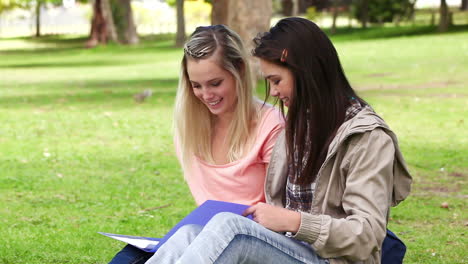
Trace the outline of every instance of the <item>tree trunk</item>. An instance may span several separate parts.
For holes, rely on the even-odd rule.
[[[285,16],[297,16],[299,12],[299,0],[281,0],[282,14]]]
[[[468,11],[468,0],[462,0],[461,3],[461,5],[460,10],[464,11]]]
[[[213,24],[224,24],[228,26],[239,34],[243,41],[248,53],[253,49],[253,39],[258,33],[267,31],[270,27],[272,12],[272,0],[215,0],[213,3],[213,7],[212,20]],[[257,61],[252,59],[251,62],[253,73],[257,76],[259,76]],[[223,16],[220,15],[224,12]]]
[[[112,14],[108,0],[94,0],[93,7],[93,16],[92,20],[91,25],[90,37],[86,44],[86,47],[90,48],[100,44],[107,44],[108,40],[117,41],[117,36],[112,16]]]
[[[40,23],[41,17],[41,8],[43,4],[43,2],[42,1],[38,1],[36,2],[35,15],[36,21],[35,25],[36,27],[36,31],[35,35],[36,37],[40,37],[41,35],[41,21]]]
[[[131,4],[131,0],[117,0],[119,9],[121,13],[122,17],[121,16],[122,21],[116,25],[122,27],[117,30],[119,37],[120,42],[124,44],[129,44],[131,45],[139,43],[139,39],[134,21],[132,9]]]
[[[249,52],[253,47],[253,39],[258,33],[267,31],[270,27],[272,12],[272,0],[257,0],[253,1],[249,0],[229,0],[228,22],[227,25],[237,32],[243,40]]]
[[[285,16],[292,16],[293,10],[293,1],[291,0],[281,0],[282,15]]]
[[[440,32],[446,32],[448,29],[450,21],[449,18],[449,12],[446,0],[441,0],[440,11],[439,9],[440,14],[438,30]]]
[[[362,28],[367,28],[367,24],[369,19],[368,9],[369,0],[363,0],[362,3],[363,3],[362,10],[362,16],[361,18]]]
[[[231,0],[216,0],[212,2],[211,25],[215,25],[220,24],[228,25],[228,11],[229,1]]]
[[[184,0],[176,0],[177,10],[177,27],[176,42],[176,46],[181,48],[184,44],[186,40],[185,22],[184,11]]]
[[[348,28],[352,28],[353,20],[354,18],[352,13],[349,9],[347,12],[348,12]]]
[[[292,16],[297,16],[299,13],[299,0],[292,0],[293,5],[292,8]]]
[[[333,0],[332,5],[332,17],[333,17],[332,21],[331,34],[335,34],[336,32],[336,22],[338,17],[339,9],[339,0]]]
[[[101,2],[104,18],[106,22],[107,26],[106,25],[107,31],[107,38],[112,41],[114,42],[118,42],[118,37],[112,13],[111,5],[110,4],[110,0],[102,0],[102,2]]]

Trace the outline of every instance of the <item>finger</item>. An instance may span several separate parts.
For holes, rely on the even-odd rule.
[[[256,209],[256,205],[254,205],[250,207],[243,211],[242,215],[245,216],[246,216],[250,215],[254,213]]]
[[[253,221],[259,223],[259,221],[257,217],[253,215],[252,218]]]

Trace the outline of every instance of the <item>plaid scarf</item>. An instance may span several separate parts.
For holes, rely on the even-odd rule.
[[[311,207],[316,184],[315,182],[303,186],[296,184],[298,176],[298,173],[294,174],[293,175],[291,167],[293,166],[289,165],[288,175],[286,187],[286,201],[285,208],[295,211],[309,212]],[[363,107],[357,99],[351,97],[350,105],[347,109],[345,115],[345,122],[351,119],[359,113],[363,108]],[[310,140],[308,134],[306,137],[306,146],[305,151],[302,162],[304,163],[307,159],[309,155],[310,144]],[[294,153],[294,163],[297,164],[298,160],[297,153]],[[309,124],[307,124],[307,131],[309,128]]]

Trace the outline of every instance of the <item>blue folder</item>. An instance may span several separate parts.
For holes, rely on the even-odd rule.
[[[181,227],[188,224],[205,225],[215,214],[222,212],[229,212],[241,215],[243,211],[249,207],[246,205],[212,200],[208,200],[194,210],[177,224],[161,239],[157,238],[143,237],[122,235],[99,232],[100,234],[125,242],[143,250],[147,252],[156,252],[158,248],[162,245]]]

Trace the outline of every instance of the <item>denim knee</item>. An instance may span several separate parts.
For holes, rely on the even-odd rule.
[[[195,235],[195,236],[198,235],[203,228],[204,227],[199,225],[193,224],[188,224],[179,228],[174,235],[177,234],[182,234],[180,233]]]
[[[227,225],[232,224],[235,220],[235,222],[239,221],[239,218],[244,218],[244,217],[233,213],[227,212],[221,212],[212,217],[212,218],[208,223],[208,224],[217,225]]]
[[[217,214],[209,221],[205,227],[205,229],[210,230],[219,230],[225,232],[229,230],[235,234],[243,233],[244,228],[248,222],[246,221],[253,221],[249,219],[240,215],[228,212],[222,212]]]

